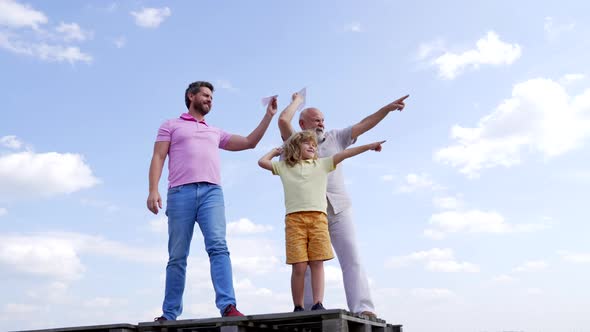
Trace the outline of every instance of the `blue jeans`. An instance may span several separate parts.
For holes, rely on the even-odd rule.
[[[168,244],[169,258],[166,269],[166,281],[165,296],[163,304],[163,316],[170,320],[174,320],[181,314],[183,309],[182,298],[185,286],[187,259],[189,253],[195,222],[199,225],[204,238],[205,248],[209,256],[210,264],[210,273],[216,296],[215,303],[221,314],[228,304],[236,304],[233,286],[231,262],[226,242],[226,225],[223,194],[221,186],[204,182],[200,182],[173,187],[168,190],[166,214],[168,218],[168,226],[169,240]]]

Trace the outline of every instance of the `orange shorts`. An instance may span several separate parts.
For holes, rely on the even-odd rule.
[[[302,211],[288,214],[285,218],[286,261],[287,264],[291,264],[312,261],[324,261],[334,258],[328,228],[328,221],[325,213],[316,211]]]

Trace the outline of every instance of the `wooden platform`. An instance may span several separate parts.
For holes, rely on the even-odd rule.
[[[194,319],[160,322],[141,322],[137,325],[127,324],[118,324],[63,328],[40,330],[34,330],[34,332],[249,332],[264,331],[304,332],[402,332],[402,325],[391,325],[380,319],[370,319],[365,316],[358,315],[339,309],[310,312],[310,311],[301,312],[252,315],[241,317]]]

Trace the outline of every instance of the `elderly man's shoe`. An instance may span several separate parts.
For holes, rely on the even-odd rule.
[[[377,315],[374,313],[370,311],[364,311],[359,314],[362,315],[366,316],[370,318],[377,318]]]

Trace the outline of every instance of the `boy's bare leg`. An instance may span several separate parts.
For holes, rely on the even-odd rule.
[[[311,271],[311,278],[313,298],[313,303],[315,304],[319,302],[323,302],[324,292],[324,272],[323,261],[310,261],[309,263]],[[303,292],[302,294],[302,300],[303,298]]]
[[[293,302],[295,306],[299,306],[303,307],[304,299],[304,284],[305,280],[304,278],[306,269],[307,269],[308,262],[301,262],[292,264],[291,286]]]

